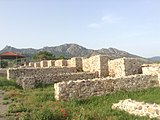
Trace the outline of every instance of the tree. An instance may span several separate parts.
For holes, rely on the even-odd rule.
[[[65,57],[61,55],[62,56],[60,56],[56,59],[65,59]]]
[[[33,59],[38,60],[50,60],[55,59],[55,55],[54,57],[53,54],[49,52],[45,51],[41,51],[39,52],[33,56]]]
[[[8,67],[8,62],[4,60],[2,60],[0,64],[1,64],[1,68],[5,68]]]

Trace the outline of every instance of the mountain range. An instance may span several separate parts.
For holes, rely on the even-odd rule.
[[[107,48],[109,49],[104,48],[96,50],[90,49],[88,49],[77,44],[63,44],[63,45],[51,47],[44,47],[40,49],[27,48],[25,49],[20,49],[9,46],[7,46],[3,49],[0,52],[0,53],[5,52],[11,51],[14,52],[28,56],[33,56],[31,55],[35,54],[40,51],[46,51],[50,52],[57,57],[58,56],[63,55],[65,57],[89,57],[94,55],[103,54],[101,55],[106,55],[111,59],[119,58],[124,57],[135,58],[139,58],[144,61],[147,61],[148,63],[148,59],[132,54],[125,51],[119,50],[115,48]]]
[[[157,56],[149,58],[149,60],[153,61],[158,62],[160,61],[160,56]]]

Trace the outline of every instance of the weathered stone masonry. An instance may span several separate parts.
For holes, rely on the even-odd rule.
[[[70,67],[76,67],[78,71],[90,72],[94,72],[96,71],[99,73],[99,77],[105,77],[110,76],[115,77],[119,77],[136,74],[141,74],[142,72],[141,65],[142,65],[138,59],[134,58],[122,58],[113,60],[109,60],[107,56],[103,55],[98,55],[88,58],[85,59],[80,57],[78,58],[72,58],[69,60],[62,60],[50,61],[52,60],[38,62],[34,63],[34,67],[42,67],[40,68],[47,67],[61,67],[65,66]],[[32,61],[29,65],[31,66],[33,64]]]
[[[123,77],[129,75],[137,74],[142,73],[138,71],[142,68],[141,67],[137,59],[129,58],[123,58],[109,61],[108,57],[104,55],[97,55],[86,59],[79,57],[72,58],[68,60],[46,60],[38,62],[32,63],[34,62],[29,63],[29,67],[25,66],[27,68],[16,68],[8,69],[7,72],[7,78],[10,79],[15,79],[17,78],[18,83],[23,86],[27,86],[29,88],[32,88],[33,84],[29,87],[30,83],[39,84],[41,80],[42,83],[48,84],[49,82],[43,82],[46,81],[50,81],[51,84],[54,81],[62,81],[62,79],[69,80],[74,80],[73,77],[75,75],[75,80],[77,80],[77,76],[79,76],[79,79],[90,79],[99,77],[102,78],[109,76],[114,77]],[[67,73],[75,73],[82,72],[83,70],[83,73],[78,74],[64,74]],[[24,80],[23,85],[21,84],[20,80]],[[94,74],[92,73],[96,73],[96,77]],[[87,76],[85,77],[81,77],[85,75]],[[33,79],[33,77],[35,79],[35,83]],[[88,71],[89,72],[91,73],[89,75]],[[65,75],[66,79],[64,77]],[[33,82],[30,81],[33,80]]]
[[[119,103],[117,103],[113,104],[112,108],[114,109],[118,109],[123,110],[130,113],[131,114],[142,116],[149,116],[151,118],[156,118],[160,119],[160,105],[155,104],[151,104],[142,102],[138,102],[130,99],[128,99],[124,100],[119,101]]]
[[[160,72],[160,64],[144,64],[142,67],[143,74],[159,74]]]
[[[88,71],[93,72],[97,71],[99,73],[99,77],[107,77],[108,75],[108,57],[104,55],[95,55],[97,56],[93,56],[87,59],[83,59],[82,61],[83,71]]]
[[[58,100],[66,100],[74,98],[77,99],[85,98],[93,96],[99,96],[104,95],[120,90],[132,90],[145,89],[149,87],[155,87],[159,86],[158,77],[157,75],[146,75],[140,74],[142,75],[134,75],[118,78],[109,78],[111,77],[104,78],[100,78],[84,80],[71,81],[65,82],[61,82],[54,84],[55,92],[55,99]]]
[[[145,64],[142,66],[142,70],[143,74],[150,75],[154,74],[152,75],[158,75],[159,85],[160,83],[160,64]]]
[[[24,89],[33,88],[40,84],[50,84],[54,83],[55,92],[55,99],[58,100],[81,99],[87,98],[93,96],[99,96],[109,94],[120,90],[124,90],[126,91],[144,89],[151,87],[158,87],[160,84],[160,64],[153,64],[140,66],[143,64],[137,59],[133,58],[122,58],[113,60],[109,60],[106,56],[102,55],[98,55],[85,59],[80,57],[78,58],[72,58],[69,60],[54,60],[42,61],[33,63],[33,62],[29,63],[29,68],[25,68],[7,69],[7,78],[11,79],[17,78],[17,84],[21,85]],[[125,100],[113,105],[113,108],[117,108],[128,112],[132,114],[143,116],[147,115],[151,118],[155,117],[160,119],[160,106],[155,104],[154,105],[148,104],[143,103],[130,100]],[[60,82],[56,84],[55,82]]]
[[[85,72],[81,72],[77,73],[67,73],[52,75],[53,74],[47,75],[36,76],[28,77],[21,77],[17,78],[17,81],[16,81],[18,85],[21,85],[23,89],[26,89],[33,88],[40,84],[52,84],[57,82],[66,81],[72,80],[85,79],[90,79],[98,77],[98,75],[95,71],[94,73],[89,72],[89,73],[87,72],[83,73]]]
[[[141,65],[142,65],[138,59],[134,58],[121,58],[119,59],[111,60],[108,62],[108,66],[109,76],[116,77],[121,77],[131,75],[137,74],[141,74],[142,72],[142,70]]]
[[[55,66],[58,67],[67,66],[67,60],[56,60],[55,62]]]
[[[40,67],[40,62],[35,62],[34,65],[35,68],[40,68],[41,66]]]
[[[55,74],[68,73],[73,73],[77,72],[77,69],[74,67],[69,67],[71,68],[65,67],[56,67],[52,68],[12,68],[7,70],[7,79],[15,79],[19,77],[25,77],[40,76],[44,76],[50,74],[57,75]]]
[[[54,67],[55,65],[55,60],[48,60],[47,63],[48,67]]]

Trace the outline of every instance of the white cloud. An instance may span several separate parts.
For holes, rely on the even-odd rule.
[[[112,14],[107,14],[109,15],[106,15],[102,17],[100,22],[98,23],[93,23],[88,25],[88,27],[95,28],[100,27],[106,24],[110,24],[120,22],[118,21],[122,20],[122,18],[113,16]]]
[[[110,14],[105,16],[104,16],[101,18],[103,22],[108,23],[116,23],[120,21],[121,20],[123,19],[120,17],[112,16],[114,15]]]
[[[110,13],[109,15],[104,16],[101,18],[103,22],[112,22],[113,21],[113,17]]]

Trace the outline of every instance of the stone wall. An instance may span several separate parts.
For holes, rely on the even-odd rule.
[[[40,68],[41,66],[40,67],[40,62],[35,62],[34,65],[35,68]]]
[[[10,79],[15,79],[19,77],[29,77],[36,76],[40,76],[45,75],[43,76],[50,74],[57,75],[55,74],[68,73],[73,73],[77,72],[77,69],[74,67],[68,67],[70,68],[66,67],[55,67],[51,68],[13,68],[7,69],[7,77],[8,81]]]
[[[40,84],[52,84],[56,82],[67,81],[71,80],[84,79],[90,79],[97,78],[98,76],[98,74],[97,73],[93,73],[89,72],[90,73],[84,72],[86,73],[82,72],[78,72],[80,73],[69,73],[61,74],[51,75],[53,74],[45,75],[38,76],[28,77],[19,77],[16,82],[25,89],[33,88]]]
[[[142,74],[138,75],[133,75],[120,78],[113,78],[109,77],[105,78],[100,78],[85,80],[70,81],[66,82],[62,82],[54,84],[55,92],[55,99],[58,100],[66,100],[74,98],[76,99],[85,98],[93,96],[99,96],[104,95],[120,90],[131,90],[144,89],[150,87],[155,87],[159,85],[158,78],[158,76],[156,75],[145,75]]]
[[[125,76],[125,72],[123,71],[125,71],[124,62],[123,58],[119,59],[117,59],[108,61],[108,66],[109,76],[114,77]]]
[[[142,74],[142,66],[141,68],[142,64],[141,61],[139,59],[135,58],[124,58],[125,68],[125,75],[128,76],[129,75]]]
[[[40,68],[47,67],[56,67],[54,66],[59,67],[65,66],[72,67],[76,67],[77,69],[82,71],[82,58],[80,57],[74,57],[68,60],[45,60],[38,62],[29,62],[28,66],[31,67],[42,67]],[[25,68],[27,65],[28,64],[25,64]]]
[[[70,60],[67,60],[67,66],[70,67],[76,67],[78,71],[80,71],[81,73],[82,69],[82,58],[80,57],[73,57],[75,58],[71,58]]]
[[[24,67],[25,67],[29,66],[29,62],[24,62]]]
[[[29,62],[29,67],[34,67],[34,62]]]
[[[84,57],[82,60],[82,67],[83,71],[87,71],[87,72],[91,70],[90,68],[91,68],[90,62],[91,63],[90,61],[92,61],[88,58],[85,59]]]
[[[145,64],[143,65],[142,66],[142,70],[143,74],[149,75],[152,74],[150,75],[154,74],[152,75],[158,75],[159,84],[160,86],[160,64]]]
[[[55,66],[59,67],[66,66],[67,66],[67,60],[56,60],[55,62]]]
[[[55,60],[49,60],[47,61],[48,67],[55,67]]]
[[[99,77],[107,77],[109,75],[108,68],[108,57],[104,55],[101,55],[100,58],[100,64],[98,70],[99,68]]]
[[[95,71],[99,72],[99,77],[104,77],[108,76],[108,57],[104,55],[95,55],[97,56],[93,56],[87,59],[83,59],[82,61],[83,65],[82,70],[83,68],[83,71],[97,72]]]
[[[119,101],[119,103],[117,103],[113,104],[112,108],[114,109],[118,109],[123,110],[131,114],[137,115],[140,116],[149,116],[151,118],[156,118],[160,119],[160,105],[155,104],[151,104],[142,102],[138,102],[130,99],[128,99],[124,100]]]
[[[122,58],[113,60],[109,60],[107,56],[103,55],[97,55],[89,58],[83,59],[85,58],[78,57],[72,58],[68,60],[48,60],[47,62],[47,60],[39,62],[35,62],[34,65],[35,68],[39,67],[43,68],[44,67],[61,67],[65,66],[70,67],[76,67],[78,71],[95,72],[95,71],[99,72],[99,77],[108,77],[106,76],[117,77],[127,76],[129,75],[140,74],[142,73],[142,69],[141,67],[142,63],[139,59],[133,58]],[[30,63],[30,66],[33,67],[33,63]]]
[[[70,58],[68,61],[67,59],[67,66],[70,67],[72,66],[72,62]]]
[[[138,59],[134,58],[118,58],[120,59],[111,60],[108,62],[108,66],[109,76],[116,77],[121,77],[131,75],[138,74],[142,73],[141,63]]]
[[[48,61],[46,60],[42,60],[44,61],[40,61],[40,66],[41,68],[48,67]]]
[[[73,57],[75,58],[71,58],[71,67],[76,67],[78,71],[82,71],[82,58],[80,57]]]
[[[142,70],[143,74],[159,74],[160,72],[160,64],[145,64],[143,65],[142,66]]]

